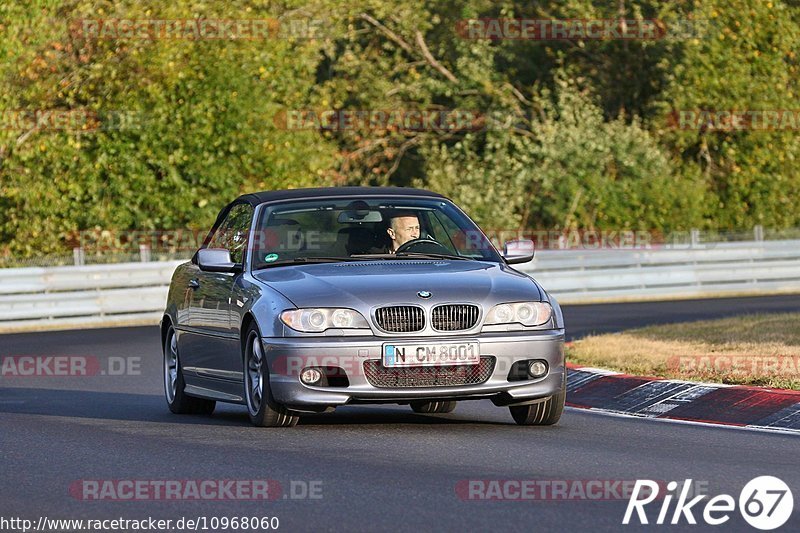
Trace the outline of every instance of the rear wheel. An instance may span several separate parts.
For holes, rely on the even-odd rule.
[[[178,352],[177,337],[174,327],[170,325],[165,338],[165,343],[163,348],[164,356],[163,366],[164,376],[165,397],[170,411],[177,414],[210,414],[214,412],[216,401],[189,396],[184,392],[185,386]]]
[[[562,415],[565,403],[566,393],[566,370],[564,376],[560,392],[543,400],[543,401],[530,405],[514,406],[509,406],[510,412],[515,422],[519,425],[553,425],[557,423]]]
[[[244,384],[248,410],[251,422],[256,426],[265,427],[288,427],[295,426],[299,420],[299,416],[290,413],[285,407],[278,404],[272,396],[269,385],[269,373],[268,366],[261,342],[261,338],[255,325],[251,325],[246,334],[246,342],[244,346]]]
[[[414,412],[426,414],[443,414],[452,412],[456,406],[456,401],[434,401],[432,402],[411,402],[411,407]]]

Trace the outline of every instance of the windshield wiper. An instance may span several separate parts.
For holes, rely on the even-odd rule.
[[[401,257],[405,256],[412,257],[424,257],[438,259],[468,260],[474,260],[474,259],[467,257],[457,255],[445,254],[434,253],[420,252],[402,252],[399,254],[395,254],[395,257],[399,256]]]
[[[267,263],[262,261],[258,269],[269,268],[277,266],[282,266],[294,264],[307,264],[324,263],[339,262],[354,261],[355,259],[348,257],[297,257],[297,258],[281,260]]]
[[[474,260],[476,259],[468,257],[446,254],[415,252],[401,252],[397,254],[384,253],[378,254],[363,254],[353,255],[352,258],[357,259],[402,259],[406,258],[411,259],[425,258],[432,259],[442,259],[465,260]]]

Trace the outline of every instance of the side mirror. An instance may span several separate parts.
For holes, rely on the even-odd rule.
[[[197,260],[200,270],[208,272],[229,273],[237,273],[242,271],[242,264],[233,263],[231,258],[230,253],[227,249],[213,248],[208,249],[199,249],[197,256]]]
[[[529,262],[534,258],[534,241],[526,239],[507,241],[504,245],[503,252],[502,254],[508,264],[517,264]]]

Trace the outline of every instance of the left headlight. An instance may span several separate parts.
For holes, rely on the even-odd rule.
[[[501,324],[520,323],[526,326],[536,326],[541,325],[549,321],[552,315],[552,307],[547,302],[520,302],[516,303],[505,303],[494,306],[487,315],[484,325]]]
[[[322,332],[330,328],[343,329],[370,329],[367,321],[359,312],[350,309],[336,308],[306,308],[283,311],[280,316],[281,321],[287,326],[295,330],[303,332]]]

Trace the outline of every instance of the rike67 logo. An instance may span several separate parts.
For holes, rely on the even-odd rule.
[[[702,506],[698,505],[707,495],[700,495],[689,499],[692,480],[687,478],[681,488],[675,480],[666,485],[667,494],[659,494],[659,489],[664,485],[651,480],[637,480],[626,509],[622,523],[626,525],[631,523],[634,513],[640,524],[649,524],[644,507],[658,499],[662,501],[655,524],[662,525],[668,523],[676,526],[684,520],[689,524],[698,524],[694,512],[701,513],[702,519],[706,524],[715,526],[727,523],[738,504],[731,495],[723,494],[712,497]],[[739,494],[738,509],[745,521],[753,527],[762,530],[773,530],[785,524],[792,514],[793,506],[793,495],[787,484],[780,479],[772,476],[760,476],[748,482]],[[671,509],[672,501],[677,496],[675,507]]]

